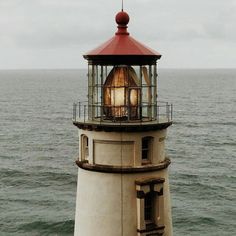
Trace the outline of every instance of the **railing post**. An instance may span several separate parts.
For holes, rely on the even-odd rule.
[[[85,122],[86,110],[86,105],[84,105],[84,124]]]
[[[168,108],[168,102],[166,102],[166,117],[169,122],[169,114],[168,110],[169,106]]]
[[[75,102],[75,121],[77,121],[77,104]]]
[[[130,104],[128,105],[128,107],[126,106],[126,108],[124,108],[128,110],[128,122],[130,122],[130,119],[131,119],[131,107],[130,107]],[[127,109],[128,108],[128,109]]]
[[[171,104],[171,122],[173,119],[173,104]]]
[[[156,113],[157,111],[157,120],[159,124],[159,117],[160,119],[159,114],[159,105],[155,105],[157,106]]]
[[[152,118],[156,118],[157,116],[157,106],[158,106],[156,102],[153,106],[154,106],[154,117]]]
[[[73,121],[76,121],[75,114],[75,105],[77,104],[73,103],[73,107],[72,116]]]
[[[142,104],[140,104],[139,107],[139,112],[140,120],[142,123]]]
[[[103,106],[100,106],[100,125],[103,120]]]
[[[79,115],[78,113],[80,119],[81,115],[81,102],[79,102]]]
[[[170,122],[170,105],[168,105],[168,122]]]

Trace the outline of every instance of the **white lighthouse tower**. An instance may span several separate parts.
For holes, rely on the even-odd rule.
[[[119,26],[115,36],[97,48],[83,56],[88,60],[88,102],[80,102],[74,105],[73,123],[79,129],[79,148],[80,152],[79,159],[75,162],[78,166],[78,180],[76,206],[75,229],[74,236],[172,236],[172,226],[168,171],[170,162],[165,153],[165,142],[167,129],[172,123],[172,104],[159,102],[157,90],[157,60],[161,58],[160,54],[137,41],[128,34],[127,27],[129,20],[129,15],[123,10],[116,15],[116,21]]]

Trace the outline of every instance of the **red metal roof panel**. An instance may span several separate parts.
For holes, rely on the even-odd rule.
[[[118,13],[116,17],[116,21],[118,25],[118,30],[116,33],[116,35],[98,47],[91,51],[85,54],[85,58],[89,58],[91,56],[95,57],[98,56],[120,56],[124,55],[129,56],[152,56],[157,58],[161,58],[161,54],[139,42],[128,34],[127,29],[127,25],[129,21],[129,17],[127,13],[122,11]]]

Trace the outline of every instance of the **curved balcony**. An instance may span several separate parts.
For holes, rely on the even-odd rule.
[[[148,105],[142,104],[142,106],[116,106],[94,105],[88,105],[88,102],[79,102],[73,104],[73,124],[78,127],[84,129],[93,130],[116,131],[137,132],[145,130],[146,131],[153,130],[162,129],[166,128],[172,124],[173,112],[173,105],[166,102],[159,102],[156,104]]]

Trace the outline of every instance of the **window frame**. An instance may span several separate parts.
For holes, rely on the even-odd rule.
[[[141,161],[142,165],[150,164],[152,163],[153,155],[153,147],[154,137],[150,136],[146,136],[142,138],[141,143]],[[146,157],[145,159],[143,153],[146,152],[147,152]],[[147,146],[146,144],[144,148],[144,142],[147,142]]]
[[[146,225],[150,224],[154,224],[155,221],[154,216],[155,201],[155,197],[156,197],[153,191],[151,191],[146,194],[145,193],[144,204],[144,217],[145,223]],[[149,215],[148,217],[147,219],[147,215]],[[148,202],[148,207],[147,205]]]
[[[88,160],[89,154],[89,139],[87,135],[83,134],[81,136],[81,159],[82,161],[87,160]]]
[[[137,200],[137,231],[139,236],[145,236],[151,234],[155,235],[156,232],[158,235],[162,235],[164,232],[164,227],[165,229],[164,222],[164,191],[163,191],[165,179],[163,178],[147,178],[149,179],[145,179],[135,180],[137,195],[136,202]],[[145,214],[145,198],[151,194],[151,207],[152,207],[150,219],[146,219]]]

